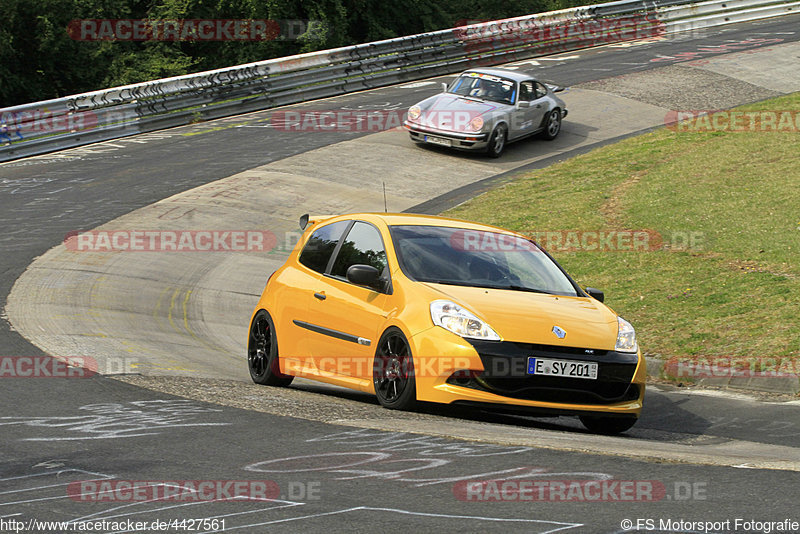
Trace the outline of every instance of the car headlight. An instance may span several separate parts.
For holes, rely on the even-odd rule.
[[[419,106],[415,105],[409,108],[408,113],[408,118],[414,120],[415,120],[420,116],[421,112],[421,110]]]
[[[473,338],[487,340],[500,340],[500,336],[486,323],[464,308],[448,300],[436,300],[431,303],[430,308],[431,317],[435,325],[440,326],[464,338]]]
[[[619,352],[638,352],[638,345],[636,339],[635,331],[632,325],[627,321],[620,317],[618,317],[618,332],[615,350]]]
[[[482,117],[478,116],[477,116],[470,121],[470,128],[474,131],[480,131],[483,127],[484,125],[484,121]]]

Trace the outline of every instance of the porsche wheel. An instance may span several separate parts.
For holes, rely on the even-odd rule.
[[[544,129],[541,135],[545,140],[552,140],[556,138],[560,132],[561,126],[562,113],[560,109],[557,108],[548,113],[545,119]]]
[[[268,312],[261,310],[255,315],[251,325],[248,346],[248,367],[252,380],[258,384],[273,386],[287,386],[292,382],[293,377],[281,373],[279,369],[277,340],[275,334],[274,324]]]
[[[585,427],[592,432],[596,433],[609,435],[622,433],[630,429],[637,422],[638,418],[634,417],[614,417],[592,416],[580,416],[580,420]]]
[[[413,360],[408,342],[402,332],[398,328],[392,327],[383,334],[377,347],[373,369],[373,381],[376,395],[380,404],[385,408],[401,410],[407,410],[413,408],[416,404],[416,391]]]
[[[507,128],[501,124],[495,128],[490,137],[487,149],[487,154],[489,157],[496,158],[500,157],[505,147],[507,139]]]

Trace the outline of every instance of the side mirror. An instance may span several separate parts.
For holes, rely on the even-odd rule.
[[[529,108],[530,106],[530,102],[528,101],[518,101],[517,103],[517,107],[518,109]]]
[[[448,88],[448,84],[446,82],[442,82],[442,88],[443,92],[447,92]]]
[[[593,288],[589,287],[586,287],[585,290],[588,295],[602,303],[603,301],[604,303],[604,292],[598,289]]]
[[[374,267],[363,264],[350,265],[346,273],[346,277],[348,281],[354,284],[368,287],[377,291],[381,289],[380,272]]]

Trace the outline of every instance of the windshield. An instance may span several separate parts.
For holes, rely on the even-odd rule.
[[[401,268],[408,277],[417,281],[477,287],[495,288],[573,296],[578,295],[571,281],[552,259],[531,241],[507,234],[459,228],[409,225],[389,227]]]
[[[448,92],[453,94],[510,105],[514,103],[516,90],[514,81],[508,79],[492,75],[471,72],[467,72],[458,77],[448,88]]]

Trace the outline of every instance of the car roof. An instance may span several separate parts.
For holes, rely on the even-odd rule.
[[[532,75],[515,71],[497,68],[476,68],[474,69],[469,69],[463,72],[472,72],[493,75],[505,77],[514,81],[519,82],[536,78]]]
[[[520,235],[515,232],[500,227],[456,219],[443,217],[417,214],[403,213],[377,213],[355,213],[337,216],[325,220],[325,222],[332,222],[336,219],[341,220],[362,220],[368,222],[376,223],[381,222],[386,225],[391,226],[413,225],[426,226],[453,227],[474,230],[479,230]]]

